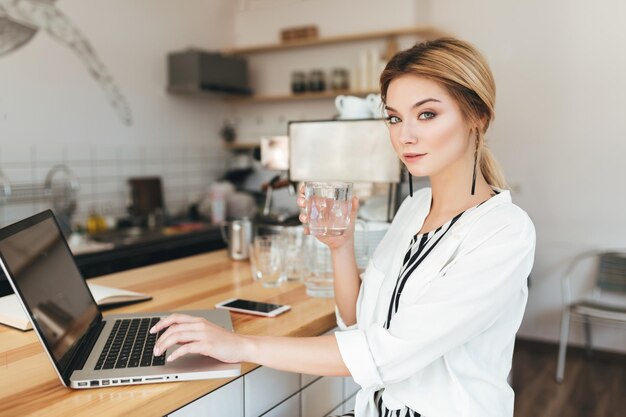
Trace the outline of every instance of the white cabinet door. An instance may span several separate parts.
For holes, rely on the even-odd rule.
[[[299,391],[300,387],[300,374],[279,371],[265,367],[260,367],[243,376],[244,385],[245,417],[257,417],[269,410],[280,403],[293,394]]]
[[[343,405],[340,405],[328,414],[327,417],[343,416]]]
[[[343,402],[343,377],[323,377],[310,385],[301,391],[301,417],[322,417],[328,414]]]
[[[344,399],[346,399],[352,396],[358,391],[360,390],[360,386],[356,383],[352,377],[345,377],[344,380]]]
[[[343,405],[343,413],[345,413],[353,411],[355,407],[356,398],[356,394],[353,395],[353,396],[348,399],[347,400]]]
[[[295,394],[287,400],[282,403],[269,411],[262,417],[300,417],[300,394]]]
[[[208,416],[219,416],[240,417],[244,416],[243,408],[244,404],[243,397],[243,378],[238,378],[222,387],[202,397],[169,415],[172,417],[185,417]]]
[[[322,377],[319,376],[305,374],[301,374],[301,388],[304,388]]]

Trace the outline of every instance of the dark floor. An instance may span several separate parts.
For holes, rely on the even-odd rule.
[[[564,382],[560,384],[555,382],[555,376],[558,346],[554,345],[522,340],[518,340],[516,344],[513,365],[513,387],[516,393],[515,410],[515,417],[626,417],[626,355],[594,351],[592,359],[587,359],[584,350],[579,348],[568,348]]]

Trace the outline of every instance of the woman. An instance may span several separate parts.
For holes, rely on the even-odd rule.
[[[534,226],[526,213],[512,203],[496,161],[485,146],[484,135],[494,115],[495,84],[491,73],[482,55],[466,42],[446,38],[417,45],[392,57],[381,76],[381,94],[387,113],[392,145],[411,175],[429,177],[431,187],[420,190],[403,201],[386,235],[377,248],[361,280],[358,273],[353,246],[353,229],[342,237],[319,238],[331,248],[335,278],[337,321],[342,330],[334,335],[309,338],[255,337],[232,334],[198,318],[174,314],[158,323],[153,331],[169,327],[156,344],[157,355],[177,343],[185,344],[170,355],[171,360],[193,351],[229,362],[248,361],[286,371],[322,375],[351,375],[360,386],[353,415],[362,416],[404,415],[433,417],[452,416],[512,416],[514,395],[506,380],[511,367],[515,334],[521,322],[527,299],[527,278],[533,263],[535,244]],[[355,200],[353,218],[358,207]],[[297,202],[302,207],[302,195]]]

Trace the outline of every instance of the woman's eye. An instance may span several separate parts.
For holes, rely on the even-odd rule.
[[[422,113],[417,117],[421,120],[427,120],[435,117],[436,116],[435,113],[427,111]]]
[[[389,116],[387,119],[388,123],[393,125],[394,124],[399,123],[401,120],[396,116]]]

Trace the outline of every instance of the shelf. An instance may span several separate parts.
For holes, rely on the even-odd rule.
[[[220,99],[234,97],[248,99],[253,96],[247,95],[237,95],[234,93],[229,93],[220,91],[202,90],[198,86],[190,85],[183,85],[179,86],[168,86],[166,90],[168,93],[176,95],[194,96],[202,98],[207,98]]]
[[[240,143],[234,142],[232,143],[224,143],[224,148],[228,150],[238,151],[242,151],[244,150],[248,151],[260,148],[260,143]]]
[[[316,93],[282,94],[272,95],[257,95],[245,96],[229,95],[208,91],[201,90],[193,87],[176,88],[168,87],[167,91],[172,94],[189,96],[212,99],[221,99],[228,102],[235,103],[261,103],[282,102],[303,101],[312,100],[331,99],[339,95],[350,95],[364,97],[370,94],[378,94],[379,90],[361,90],[357,91],[347,90],[332,90]]]
[[[444,36],[450,36],[446,33],[431,26],[421,26],[401,29],[361,33],[283,43],[261,45],[237,48],[225,49],[221,52],[228,54],[249,54],[314,46],[345,43],[376,39],[387,39],[387,50],[385,56],[392,56],[397,50],[397,37],[401,36],[414,35],[425,40],[434,39]],[[331,99],[339,95],[351,95],[364,97],[371,93],[378,94],[379,90],[347,91],[341,91],[331,90],[315,93],[260,95],[236,95],[223,92],[204,91],[194,86],[180,86],[175,88],[168,88],[168,92],[174,94],[210,98],[218,98],[231,103],[259,103],[288,102]]]
[[[357,34],[343,35],[283,43],[269,44],[225,49],[221,52],[228,54],[250,54],[264,52],[276,51],[289,49],[342,43],[363,41],[368,40],[389,38],[407,35],[416,35],[426,40],[435,39],[444,36],[448,36],[448,34],[440,30],[430,26],[421,26],[417,27],[384,31],[368,32]]]
[[[264,95],[242,96],[238,97],[234,96],[230,97],[224,97],[225,101],[237,103],[257,103],[280,102],[303,101],[311,100],[330,99],[340,95],[351,95],[364,97],[371,93],[378,94],[379,90],[352,91],[348,90],[330,90],[325,92],[313,93],[285,94],[281,95]]]

